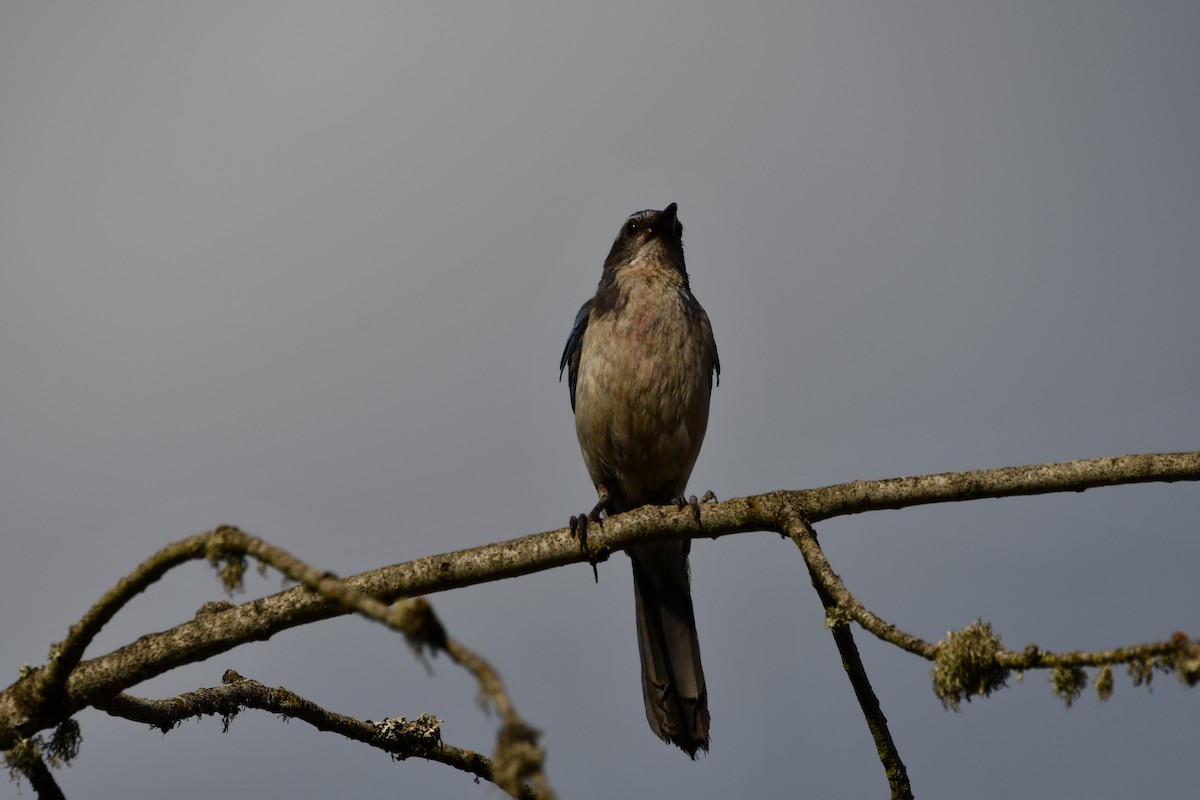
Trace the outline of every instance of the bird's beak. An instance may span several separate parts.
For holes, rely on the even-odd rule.
[[[651,225],[649,229],[652,235],[656,237],[673,238],[676,224],[677,203],[671,203],[662,211]]]

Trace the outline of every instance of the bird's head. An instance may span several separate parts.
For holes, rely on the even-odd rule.
[[[677,217],[677,204],[672,203],[662,210],[643,210],[630,215],[623,224],[606,259],[604,268],[606,272],[615,271],[626,265],[639,261],[653,260],[668,263],[680,272],[686,278],[682,241],[683,227]]]

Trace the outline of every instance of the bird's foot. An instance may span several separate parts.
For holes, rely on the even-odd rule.
[[[590,512],[571,517],[569,527],[571,535],[579,541],[581,551],[587,558],[592,567],[595,579],[598,584],[598,560],[591,555],[587,547],[587,530],[589,523],[594,523],[603,528],[603,523],[600,515],[603,509],[603,503],[598,503]]]
[[[700,503],[717,502],[716,496],[711,490],[707,490],[699,500],[694,494],[686,499],[682,496],[678,497],[673,500],[673,502],[679,510],[687,507],[691,508],[695,520],[698,526],[701,522],[701,514]]]
[[[674,499],[673,502],[677,508],[681,510],[686,507],[691,509],[697,525],[700,525],[701,519],[700,502],[694,494],[688,498],[681,496]]]

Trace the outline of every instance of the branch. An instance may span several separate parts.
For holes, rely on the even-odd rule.
[[[29,781],[34,791],[41,800],[58,800],[64,796],[49,767],[57,768],[73,759],[78,753],[81,737],[79,725],[74,719],[68,719],[59,724],[54,733],[48,740],[39,735],[21,739],[3,752],[3,761],[8,770],[10,780],[19,783],[19,777],[24,777]]]
[[[1067,492],[1080,492],[1093,488],[1155,482],[1200,481],[1200,451],[1188,452],[1132,455],[1081,460],[1077,461],[900,478],[878,481],[857,481],[805,492],[790,493],[807,509],[806,518],[813,522],[829,518],[878,510],[907,508],[927,504]]]
[[[111,715],[150,725],[166,733],[188,718],[215,715],[221,716],[225,730],[242,709],[255,708],[308,723],[318,730],[332,732],[387,752],[397,761],[415,757],[446,765],[496,784],[492,762],[478,753],[448,745],[441,741],[440,721],[424,714],[410,722],[401,717],[375,722],[334,713],[282,687],[269,687],[229,670],[224,674],[221,686],[201,689],[161,700],[150,700],[122,694],[97,703],[97,707]],[[527,800],[536,800],[547,796],[523,784],[512,796]]]
[[[65,796],[56,781],[50,769],[42,759],[38,747],[29,740],[23,740],[23,744],[6,751],[4,759],[8,766],[10,779],[15,780],[16,776],[20,775],[27,779],[40,800],[65,800]]]
[[[1140,455],[866,482],[858,481],[805,491],[781,491],[702,506],[698,523],[691,508],[647,507],[606,520],[603,527],[589,534],[589,553],[583,554],[566,528],[495,544],[429,557],[361,574],[344,581],[347,588],[385,604],[400,598],[508,578],[590,560],[604,560],[611,552],[649,541],[721,536],[750,531],[786,532],[787,519],[797,513],[810,522],[850,514],[944,502],[1073,491],[1120,484],[1200,480],[1200,452]],[[75,664],[58,698],[40,690],[58,685],[64,667],[34,670],[0,693],[0,747],[8,748],[21,738],[52,726],[82,708],[178,666],[203,660],[248,642],[265,640],[283,630],[348,612],[344,603],[301,586],[235,607],[206,614],[167,631],[148,635],[105,656]],[[111,613],[102,599],[103,610],[85,616],[60,649],[59,660],[75,658]],[[152,570],[131,575],[128,587],[117,586],[112,611],[163,573]],[[1119,650],[1093,654],[1066,654],[1062,662],[1103,663]],[[872,622],[863,608],[853,618],[881,639],[887,627]],[[193,536],[171,548],[199,548],[204,540]],[[1049,654],[1025,659],[1029,666],[1050,665]],[[926,652],[938,646],[913,638],[909,646]],[[1166,652],[1172,643],[1156,643],[1138,652]],[[1005,653],[1006,665],[1018,668],[1022,654]],[[225,528],[198,537],[213,537]]]
[[[553,797],[541,769],[544,752],[536,746],[537,731],[520,720],[504,689],[502,681],[488,663],[462,645],[449,639],[425,600],[408,600],[394,608],[353,588],[330,573],[322,573],[279,548],[227,525],[210,532],[199,534],[161,550],[111,590],[72,629],[66,641],[54,650],[58,655],[47,668],[31,673],[25,687],[29,696],[45,698],[39,704],[48,711],[61,703],[64,664],[77,662],[83,647],[127,601],[175,566],[203,556],[219,568],[227,590],[241,588],[246,554],[257,557],[263,570],[269,564],[317,594],[363,616],[368,617],[404,634],[414,649],[442,650],[476,676],[484,696],[490,699],[505,719],[497,749],[497,786],[519,797],[526,777],[534,781],[540,797]],[[207,604],[198,613],[198,617],[225,611],[225,604]],[[118,707],[130,708],[129,703],[100,697],[96,704],[116,703]],[[28,760],[30,780],[42,773],[31,771],[41,763],[39,759]]]
[[[886,717],[872,688],[849,626],[845,620],[839,621],[839,604],[827,587],[831,583],[824,577],[817,574],[827,570],[829,566],[820,549],[815,532],[808,523],[796,515],[789,526],[789,536],[804,555],[814,586],[826,612],[827,623],[842,659],[843,665],[864,715],[890,786],[892,800],[912,800],[913,796],[909,776],[890,732]]]
[[[831,597],[834,606],[826,605],[827,625],[834,627],[853,621],[878,638],[936,664],[932,675],[935,692],[949,708],[957,709],[961,700],[989,693],[1004,686],[1010,674],[1036,668],[1047,668],[1053,671],[1055,692],[1069,704],[1080,692],[1086,677],[1081,671],[1084,666],[1101,667],[1104,671],[1096,685],[1103,699],[1111,693],[1111,665],[1128,664],[1136,685],[1148,681],[1153,669],[1175,672],[1184,683],[1193,687],[1200,679],[1200,642],[1176,632],[1167,640],[1107,650],[1057,653],[1046,651],[1033,644],[1020,651],[1003,650],[999,637],[985,623],[976,622],[957,632],[950,632],[942,642],[932,643],[898,629],[869,610],[856,599],[826,559],[814,535],[802,535],[810,529],[802,516],[789,524],[790,535],[801,550],[819,593]]]
[[[538,796],[550,800],[554,797],[542,770],[544,752],[537,744],[538,732],[519,718],[499,676],[486,660],[447,636],[428,603],[422,597],[398,603],[396,617],[411,645],[419,652],[424,648],[446,652],[452,660],[472,673],[479,684],[481,696],[495,708],[504,721],[498,740],[491,780],[500,788],[516,798],[525,789],[525,779],[531,780]]]

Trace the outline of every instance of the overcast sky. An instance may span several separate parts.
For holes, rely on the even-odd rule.
[[[582,11],[553,3],[141,3],[3,3],[0,11],[0,671],[7,685],[121,576],[166,542],[231,522],[339,575],[559,527],[595,501],[556,366],[576,309],[593,291],[611,240],[628,212],[678,202],[693,290],[711,317],[724,370],[690,491],[727,497],[855,480],[1199,447],[1200,6],[1193,2],[830,2],[648,5],[608,1]],[[595,583],[586,565],[432,597],[449,631],[501,670],[522,716],[543,731],[549,778],[562,797],[886,797],[885,779],[796,548],[770,534],[695,543],[692,584],[712,710],[712,753],[694,763],[653,737],[642,715],[629,560],[614,556]],[[982,617],[1013,647],[1104,648],[1200,632],[1198,486],[1178,483],[890,512],[828,522],[817,529],[836,570],[875,613],[931,641]],[[1119,673],[1111,702],[1087,693],[1067,712],[1041,673],[953,714],[931,694],[928,665],[859,633],[857,640],[919,797],[1178,796],[1194,789],[1197,694],[1162,676],[1149,694]],[[87,710],[81,756],[58,776],[68,797],[498,796],[445,767],[408,762],[260,713],[188,724],[167,735]],[[435,713],[448,743],[491,752],[497,721],[480,715],[469,678],[440,658],[430,677],[394,634],[366,621],[340,618],[239,649],[135,688],[151,698],[216,684],[227,667],[362,719]],[[90,657],[184,620],[221,591],[207,566],[174,571],[120,615],[89,650]],[[239,602],[280,588],[275,574],[252,578]]]

